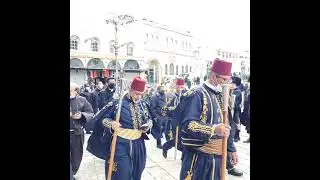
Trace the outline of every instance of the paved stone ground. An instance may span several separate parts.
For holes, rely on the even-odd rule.
[[[147,159],[146,167],[142,175],[142,180],[179,180],[179,176],[181,164],[180,157],[181,159],[181,154],[178,150],[176,160],[174,160],[174,148],[168,151],[168,155],[167,159],[163,158],[162,154],[162,150],[156,148],[156,142],[150,134],[150,140],[146,141],[147,153],[148,156]],[[84,148],[84,155],[83,160],[78,173],[75,177],[79,180],[105,180],[104,169],[104,161],[99,159],[95,157],[87,151],[85,149],[87,145],[87,140],[90,135],[86,135],[85,138],[86,140]],[[228,175],[227,180],[250,180],[250,144],[241,142],[249,138],[243,126],[240,135],[242,141],[235,143],[238,151],[239,161],[237,168],[243,171],[244,175],[241,177],[237,177]]]

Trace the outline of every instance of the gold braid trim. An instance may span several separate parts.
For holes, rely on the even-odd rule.
[[[173,137],[173,133],[171,129],[168,134],[169,140],[173,140],[174,138]]]
[[[111,119],[106,118],[102,120],[103,125],[108,128],[111,128]]]
[[[134,104],[134,105],[136,112],[138,122],[138,126],[139,128],[142,124],[142,116],[140,112],[140,110],[137,103]]]
[[[129,104],[132,118],[134,127],[134,129],[138,129],[139,125],[141,125],[141,114],[140,114],[138,105],[136,104],[132,105],[134,104],[131,103]]]
[[[198,155],[194,154],[193,157],[191,164],[190,170],[187,172],[187,175],[184,180],[192,180],[193,173],[192,173],[194,165],[197,161],[197,159]]]
[[[207,102],[207,98],[205,94],[204,93],[205,92],[201,92],[203,93],[203,104],[202,110],[203,108],[200,118],[201,122],[206,123],[207,119],[207,113],[208,109],[207,105],[208,103]]]
[[[211,141],[210,139],[208,143],[203,145],[203,146],[198,148],[199,151],[209,154],[213,154],[220,155],[222,154],[222,139],[212,139]]]
[[[188,125],[188,129],[194,132],[198,132],[210,135],[213,133],[214,129],[214,127],[212,126],[203,125],[195,121],[191,121]]]

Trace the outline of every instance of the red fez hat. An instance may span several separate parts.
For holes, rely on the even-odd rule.
[[[211,70],[213,72],[217,74],[222,76],[226,76],[230,77],[231,76],[231,72],[232,64],[231,62],[224,61],[217,58],[218,59],[215,59],[212,65]]]
[[[185,82],[183,81],[185,80],[180,78],[176,80],[176,86],[184,86]]]
[[[146,81],[142,79],[138,76],[134,78],[131,84],[131,88],[135,90],[140,92],[144,92]]]

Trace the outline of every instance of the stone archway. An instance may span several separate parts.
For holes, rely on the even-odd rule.
[[[90,59],[87,65],[87,68],[90,69],[99,69],[101,70],[105,68],[104,64],[102,60],[98,58],[93,58],[95,59]]]
[[[109,62],[107,66],[107,69],[111,70],[115,70],[116,69],[116,65],[117,63],[117,67],[120,72],[121,66],[119,62],[115,63],[117,62],[114,60],[113,60]]]
[[[84,65],[80,59],[76,58],[72,58],[71,60],[70,58],[70,81],[73,82],[74,82],[80,85],[84,84],[87,80],[86,71]]]
[[[84,68],[84,65],[80,59],[76,58],[72,58],[71,60],[70,58],[70,68]]]
[[[124,65],[124,70],[140,70],[140,67],[137,61],[135,60],[127,60]]]
[[[123,77],[128,80],[130,81],[135,77],[140,75],[142,70],[141,71],[139,63],[135,60],[130,59],[126,61],[124,65],[123,72]]]
[[[115,77],[116,71],[116,66],[118,70],[118,72],[121,78],[121,69],[122,71],[120,63],[117,61],[117,62],[114,60],[113,60],[109,62],[107,66],[108,71],[109,69],[110,75],[111,76]]]

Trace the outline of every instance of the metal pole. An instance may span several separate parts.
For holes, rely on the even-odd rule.
[[[117,29],[117,25],[118,24],[114,23],[115,27],[115,40],[114,44],[115,54],[115,63],[116,69],[115,67],[116,72],[115,73],[116,85],[117,83],[116,90],[116,94],[119,95],[120,95],[119,88],[119,82],[118,84],[119,80],[118,69],[117,63],[118,49],[117,35],[118,27]]]
[[[154,72],[153,77],[154,84],[156,84],[156,80],[155,82],[156,76],[156,66],[154,64],[154,70],[153,74]]]

